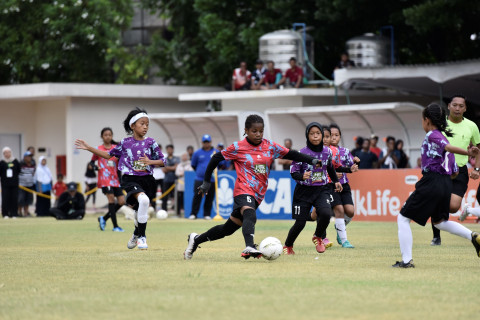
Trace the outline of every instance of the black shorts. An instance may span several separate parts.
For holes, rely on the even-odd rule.
[[[127,192],[126,200],[127,204],[132,205],[134,210],[138,210],[138,202],[134,195],[138,193],[143,192],[148,196],[150,200],[154,199],[156,195],[156,182],[152,175],[143,176],[123,175],[121,185],[123,190]]]
[[[109,186],[107,187],[102,187],[102,190],[103,194],[107,195],[108,194],[112,194],[116,197],[122,196],[124,195],[122,189],[119,187],[113,187]]]
[[[342,185],[343,189],[342,192],[335,192],[333,189],[333,197],[332,208],[338,205],[353,205],[353,199],[352,197],[350,185],[347,183]]]
[[[449,219],[450,199],[452,191],[452,183],[449,175],[442,175],[437,173],[430,172],[426,173],[423,173],[423,177],[416,183],[414,192],[409,197],[402,208],[400,212],[402,215],[413,220],[424,227],[431,216],[433,224],[442,220],[446,221]]]
[[[468,187],[469,177],[468,170],[467,166],[461,166],[463,167],[459,167],[459,172],[456,178],[452,180],[452,194],[453,194],[457,195],[463,198],[466,192]]]
[[[259,205],[255,198],[251,195],[246,194],[242,194],[234,197],[234,201],[233,210],[231,216],[239,219],[243,222],[243,216],[241,213],[241,208],[245,206],[250,207],[255,210],[257,209]]]
[[[297,184],[294,191],[292,206],[292,219],[311,221],[311,210],[313,206],[318,210],[321,208],[326,208],[330,209],[331,205],[330,203],[333,199],[331,193],[331,185],[319,186],[306,186],[299,184]]]

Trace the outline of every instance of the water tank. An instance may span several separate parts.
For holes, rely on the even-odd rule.
[[[390,41],[384,37],[376,35],[372,33],[367,33],[365,34],[351,39],[346,42],[347,49],[350,59],[354,61],[357,67],[378,66],[383,66],[389,64],[390,56]]]
[[[290,68],[289,61],[290,57],[295,57],[297,60],[297,65],[304,68],[304,72],[309,79],[313,79],[313,75],[308,68],[306,69],[305,59],[303,51],[302,38],[302,34],[303,33],[286,29],[288,30],[280,30],[268,33],[260,37],[259,42],[259,58],[265,62],[271,60],[275,62],[275,67],[281,69],[283,72]],[[306,49],[310,61],[314,61],[314,52],[313,39],[310,35],[306,34]]]

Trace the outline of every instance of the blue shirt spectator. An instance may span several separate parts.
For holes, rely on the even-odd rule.
[[[205,134],[202,138],[202,148],[194,152],[191,162],[192,168],[196,171],[196,176],[195,180],[203,181],[206,169],[209,162],[214,153],[221,152],[218,150],[214,149],[211,142],[212,140],[209,134]],[[219,167],[224,166],[228,166],[228,163],[222,164],[224,161],[219,164]],[[211,182],[214,182],[214,177],[212,176]]]

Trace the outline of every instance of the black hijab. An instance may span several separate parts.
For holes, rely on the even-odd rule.
[[[322,134],[322,141],[323,139],[323,129],[322,125],[317,122],[311,122],[311,123],[307,125],[305,133],[307,141],[307,147],[311,150],[315,152],[321,152],[323,149],[323,141],[318,145],[317,146],[312,144],[309,140],[308,135],[309,137],[309,132],[312,127],[316,127],[319,128]]]

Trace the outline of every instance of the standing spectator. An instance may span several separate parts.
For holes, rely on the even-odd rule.
[[[193,156],[191,164],[196,173],[194,184],[194,197],[193,197],[191,214],[188,219],[196,219],[202,200],[202,195],[197,192],[198,187],[202,184],[204,177],[205,171],[209,162],[215,151],[212,145],[212,140],[209,134],[205,134],[202,138],[202,148],[196,151]],[[204,219],[211,220],[210,214],[211,214],[213,200],[215,195],[215,190],[214,177],[212,176],[210,180],[211,184],[204,199]]]
[[[344,52],[343,52],[340,57],[340,61],[337,64],[335,68],[335,70],[345,68],[350,68],[355,67],[355,62],[349,59],[349,57],[348,53]]]
[[[361,137],[356,137],[355,142],[355,147],[351,152],[352,156],[357,157],[358,157],[358,154],[362,149],[364,143],[364,139]]]
[[[175,172],[177,166],[180,162],[179,158],[173,155],[174,149],[173,145],[170,144],[166,146],[167,156],[164,160],[165,168],[164,166],[163,170],[165,174],[163,187],[162,189],[162,193],[167,192],[170,187],[175,184],[176,177]],[[167,207],[168,199],[174,197],[174,189],[172,189],[168,195],[162,198],[162,209],[167,211]]]
[[[90,162],[87,164],[87,168],[85,174],[85,185],[86,185],[85,189],[86,193],[96,188],[97,186],[97,176],[95,172],[96,167],[94,163]],[[96,191],[93,191],[88,194],[84,204],[86,204],[90,198],[91,196],[92,198],[93,210],[96,211],[96,206],[95,208],[96,200]]]
[[[256,63],[256,67],[255,71],[253,71],[251,79],[252,79],[251,89],[253,90],[257,90],[261,89],[261,83],[263,78],[264,78],[266,71],[262,60],[257,60]]]
[[[290,165],[292,164],[292,160],[284,159],[277,159],[278,164],[281,166],[281,170],[289,170],[290,172]],[[292,144],[293,146],[292,139],[288,138],[287,137],[284,141],[284,147],[290,150],[295,151],[297,150],[292,149]]]
[[[23,156],[23,159],[20,163],[19,185],[29,189],[33,191],[35,188],[34,176],[35,172],[35,167],[32,162],[32,155],[30,151],[26,151]],[[20,189],[19,192],[19,198],[18,198],[20,210],[20,215],[26,217],[30,215],[29,211],[29,207],[33,202],[33,192],[27,191]],[[21,213],[23,208],[23,214]]]
[[[380,168],[385,169],[393,169],[397,168],[398,164],[398,159],[395,154],[395,138],[389,135],[386,139],[386,148],[383,149],[380,155],[379,160],[379,164]]]
[[[296,64],[297,60],[293,57],[291,57],[289,61],[291,68],[286,71],[284,75],[280,81],[278,85],[281,85],[286,82],[287,78],[289,80],[287,84],[288,85],[292,87],[299,88],[302,84],[303,76],[303,72],[302,68],[298,67]]]
[[[377,157],[378,159],[382,150],[377,146],[378,140],[378,136],[374,135],[372,135],[370,141],[370,151],[374,153]]]
[[[67,185],[64,183],[63,178],[63,174],[58,174],[57,177],[57,181],[54,185],[52,191],[53,189],[54,194],[56,199],[55,200],[54,206],[56,207],[58,203],[58,200],[60,196],[63,192],[67,191]]]
[[[175,175],[176,175],[178,179],[177,190],[177,199],[176,213],[179,218],[181,216],[181,212],[184,208],[184,199],[185,181],[184,176],[186,171],[193,171],[189,157],[188,153],[184,153],[181,157],[181,161],[178,165],[175,171]]]
[[[249,90],[251,85],[251,73],[247,68],[247,63],[243,61],[240,63],[240,67],[235,69],[232,76],[232,80],[231,89],[232,91],[243,90]]]
[[[397,157],[398,161],[398,168],[406,168],[410,167],[409,164],[409,158],[405,153],[403,149],[403,140],[397,140],[395,144],[395,156]]]
[[[36,191],[46,196],[37,195],[36,208],[36,212],[37,216],[49,216],[49,212],[51,205],[51,194],[53,178],[50,170],[47,165],[47,159],[43,155],[39,159],[39,164],[36,169],[34,179],[36,183]]]
[[[186,150],[189,156],[190,161],[191,160],[194,152],[194,150],[193,146],[189,145],[190,146],[187,146]]]
[[[274,62],[272,61],[268,61],[267,64],[267,69],[262,79],[259,84],[260,85],[260,89],[266,90],[267,89],[277,89],[280,81],[282,78],[282,73],[280,69],[278,69],[274,68]]]
[[[31,153],[32,160],[32,164],[36,167],[36,162],[34,157],[35,155],[35,148],[33,146],[29,146],[27,149],[27,151]]]
[[[82,194],[77,192],[77,184],[74,182],[70,182],[67,186],[68,190],[61,194],[58,202],[58,206],[50,209],[50,215],[54,217],[58,220],[69,219],[83,219],[85,212],[85,200]]]
[[[220,163],[218,167],[219,170],[231,170],[231,161],[225,160],[221,162]],[[224,144],[221,142],[217,144],[217,152],[220,152],[225,149]]]
[[[20,168],[20,164],[16,158],[12,156],[12,150],[8,147],[4,147],[2,150],[3,159],[0,162],[0,174],[2,209],[2,214],[5,219],[17,217],[18,215],[18,191]]]
[[[360,159],[360,163],[358,164],[358,168],[361,169],[369,169],[376,168],[378,159],[376,155],[370,150],[370,140],[368,139],[364,139],[363,141],[362,148],[357,154],[356,156]]]

